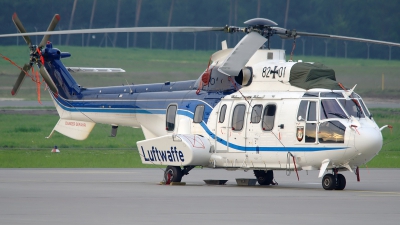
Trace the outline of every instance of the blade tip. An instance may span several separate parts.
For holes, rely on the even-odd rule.
[[[12,90],[11,93],[13,96],[16,94],[14,90]]]
[[[60,15],[58,14],[56,14],[55,17],[59,22],[60,20]]]
[[[17,17],[17,13],[15,11],[12,17],[12,19],[15,19]]]

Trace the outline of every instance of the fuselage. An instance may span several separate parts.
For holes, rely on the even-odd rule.
[[[221,74],[211,73],[210,81],[206,86],[199,88],[199,80],[142,85],[130,85],[111,87],[89,88],[80,87],[61,63],[59,51],[48,46],[46,68],[59,89],[59,96],[52,96],[61,119],[141,128],[147,141],[170,135],[197,135],[208,142],[209,149],[204,150],[204,162],[195,162],[199,165],[216,168],[237,169],[290,169],[296,165],[299,169],[307,170],[320,169],[323,160],[329,160],[329,168],[351,169],[368,162],[379,152],[382,146],[382,137],[379,129],[359,95],[353,92],[338,89],[314,88],[307,89],[296,87],[290,84],[290,70],[297,62],[287,62],[279,58],[262,58],[272,52],[279,55],[280,51],[261,50],[250,59],[248,65],[252,70],[252,83],[247,86],[238,84]],[[173,164],[171,160],[161,160],[159,150],[139,148],[143,163]],[[214,62],[213,67],[215,73],[220,62]],[[182,159],[189,153],[181,152]],[[177,150],[174,159],[179,159]],[[174,148],[165,145],[165,149]],[[180,160],[180,165],[186,165]]]

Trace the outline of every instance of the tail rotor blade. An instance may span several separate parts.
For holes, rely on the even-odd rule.
[[[55,84],[48,73],[48,72],[44,66],[45,65],[41,65],[40,68],[40,73],[47,84],[52,92],[57,96],[58,94],[58,90]]]
[[[54,30],[60,19],[60,18],[59,14],[55,14],[47,30],[48,31],[54,31]],[[48,34],[44,36],[38,47],[41,48],[45,46],[51,35],[49,34]]]
[[[26,71],[28,71],[31,67],[31,65],[29,64],[25,64],[23,68],[23,71],[21,71],[17,80],[13,87],[12,91],[11,92],[12,95],[16,95],[26,75]]]
[[[18,17],[16,13],[14,13],[12,17],[12,19],[15,25],[20,33],[26,33],[26,31],[24,27]],[[28,45],[29,46],[31,46],[31,41],[29,36],[23,36],[23,37],[25,41]]]

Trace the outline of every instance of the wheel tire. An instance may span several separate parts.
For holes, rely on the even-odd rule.
[[[167,181],[168,179],[168,174],[171,174],[170,181],[171,182],[181,182],[183,175],[182,169],[178,166],[167,166],[167,167],[164,174],[164,180]]]
[[[324,176],[322,180],[322,187],[326,190],[332,190],[336,187],[336,183],[335,178],[333,174],[328,174],[324,175]]]
[[[254,170],[254,175],[256,176],[257,180],[260,185],[268,185],[272,184],[274,178],[273,174],[273,170],[263,171],[265,170]]]
[[[335,188],[335,190],[343,190],[345,188],[346,184],[346,180],[344,176],[345,175],[339,174],[337,174],[337,182]]]

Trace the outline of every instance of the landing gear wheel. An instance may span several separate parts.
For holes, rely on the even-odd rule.
[[[324,176],[322,180],[322,187],[326,190],[332,190],[336,187],[336,183],[335,178],[333,174],[328,174],[324,175]]]
[[[167,167],[164,174],[164,179],[167,183],[169,178],[170,179],[169,182],[181,182],[181,181],[183,174],[181,168],[178,166],[167,166]]]
[[[263,171],[265,170],[254,170],[254,175],[256,176],[257,180],[260,185],[269,185],[273,183],[274,176],[273,175],[273,170]]]
[[[339,174],[337,174],[337,179],[336,183],[335,190],[343,190],[345,188],[346,184],[346,180],[344,176],[345,175]]]

